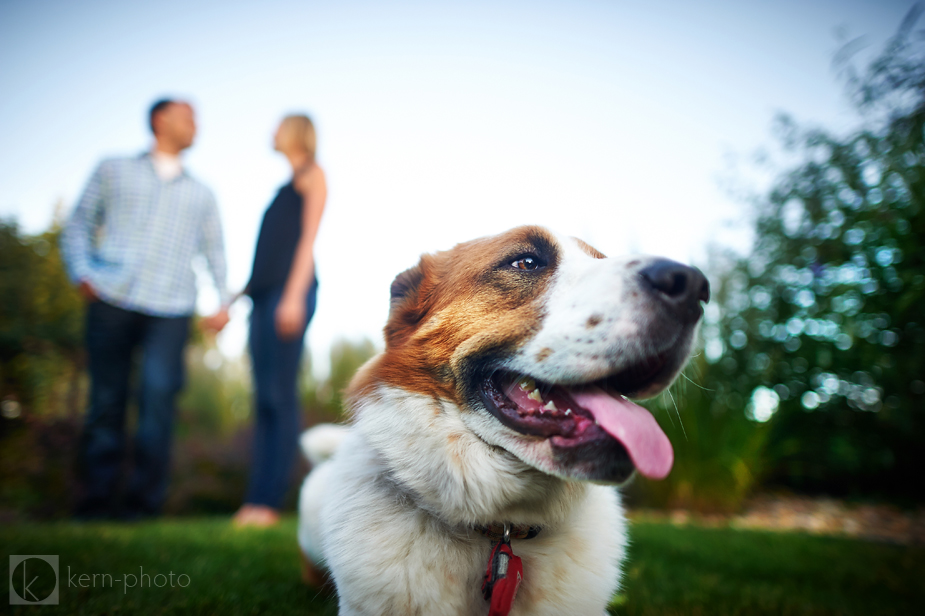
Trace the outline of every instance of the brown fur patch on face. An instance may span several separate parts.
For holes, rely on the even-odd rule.
[[[586,323],[586,329],[592,329],[598,325],[603,319],[603,316],[599,314],[592,314],[588,319]]]
[[[548,358],[554,351],[550,347],[545,347],[539,351],[536,355],[536,359],[537,363],[542,362]]]
[[[438,397],[460,403],[467,389],[466,382],[479,362],[508,356],[528,340],[540,327],[544,311],[543,298],[559,260],[559,248],[556,239],[542,227],[520,227],[500,235],[466,242],[446,251],[423,256],[416,267],[402,273],[393,285],[390,315],[385,329],[386,351],[354,379],[348,394],[351,400],[368,393],[380,382],[397,386],[407,391]],[[540,266],[533,270],[519,268],[516,264],[526,256]]]
[[[605,255],[584,241],[578,238],[572,238],[584,252],[593,257],[597,259],[604,259],[607,257]]]

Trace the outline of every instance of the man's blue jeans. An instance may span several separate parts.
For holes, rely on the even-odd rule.
[[[133,463],[124,499],[124,513],[129,516],[158,514],[165,499],[169,476],[171,440],[175,410],[175,399],[184,382],[183,351],[188,335],[190,317],[157,317],[123,309],[101,301],[88,305],[86,331],[90,378],[90,402],[80,449],[85,492],[77,512],[86,515],[111,515],[117,511],[117,493],[121,478],[126,441],[125,430],[126,409],[130,392],[130,374],[135,350],[141,350],[141,376],[138,389],[138,418],[133,450]]]

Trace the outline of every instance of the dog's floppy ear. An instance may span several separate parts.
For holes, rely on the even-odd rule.
[[[392,282],[389,317],[384,331],[387,346],[398,346],[411,334],[426,312],[426,308],[421,294],[426,291],[422,288],[426,275],[427,267],[427,259],[422,257],[421,263],[399,274]]]
[[[390,290],[390,316],[397,308],[406,303],[406,301],[416,295],[421,282],[423,279],[423,271],[420,264],[401,272],[393,281]]]

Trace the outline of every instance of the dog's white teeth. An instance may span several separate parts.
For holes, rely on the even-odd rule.
[[[545,404],[543,408],[544,410],[553,411],[558,411],[558,409],[555,404],[551,399],[549,402]]]
[[[566,409],[565,412],[566,417],[572,413],[571,409]]]
[[[527,392],[531,392],[536,390],[535,382],[532,378],[524,377],[519,383],[519,387],[523,390]]]
[[[532,399],[538,402],[543,402],[542,397],[538,389],[534,389],[528,394],[528,398]]]

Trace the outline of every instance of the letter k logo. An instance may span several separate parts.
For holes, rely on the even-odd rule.
[[[59,600],[59,555],[10,555],[9,600],[9,605],[57,605]]]

